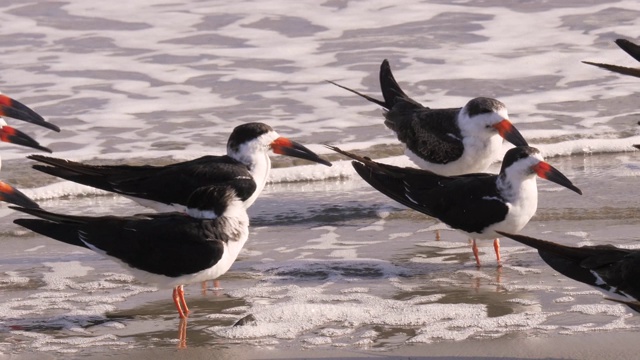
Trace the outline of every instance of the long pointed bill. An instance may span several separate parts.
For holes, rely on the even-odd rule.
[[[24,133],[12,127],[5,125],[0,128],[0,141],[6,142],[29,147],[51,153],[53,152],[49,149],[40,145],[37,141],[32,138]]]
[[[15,188],[8,184],[0,181],[0,201],[2,201],[17,205],[26,208],[33,208],[37,209],[40,208],[39,205],[32,200],[21,192]]]
[[[300,144],[288,139],[284,137],[280,137],[271,143],[272,149],[275,153],[299,158],[319,163],[328,166],[333,166],[330,162],[321,158],[316,154],[304,146]]]
[[[55,131],[60,133],[60,127],[48,122],[34,111],[25,105],[15,100],[4,95],[0,94],[0,116],[4,116],[33,123]]]
[[[520,133],[513,125],[509,120],[505,119],[500,122],[492,126],[497,129],[501,137],[502,137],[509,142],[516,146],[528,146],[528,143]]]
[[[581,195],[582,195],[582,191],[578,188],[567,178],[558,170],[553,167],[544,161],[540,161],[540,162],[532,167],[538,176],[542,178],[553,182],[569,189]]]

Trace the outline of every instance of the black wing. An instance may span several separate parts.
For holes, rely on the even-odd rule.
[[[633,57],[636,61],[640,62],[640,46],[628,40],[624,39],[617,39],[615,42],[618,46],[628,54]]]
[[[496,175],[480,173],[449,177],[441,176],[429,171],[411,168],[405,168],[379,163],[339,149],[335,147],[327,146],[331,149],[354,159],[352,165],[360,176],[373,187],[382,193],[408,207],[425,214],[437,218],[453,228],[469,232],[481,232],[486,226],[504,219],[508,211],[507,207],[499,196],[495,187]]]
[[[106,216],[92,217],[61,215],[37,209],[13,208],[43,218],[41,219],[15,219],[15,223],[48,237],[70,244],[87,248],[94,247],[134,268],[161,275],[172,277],[195,273],[215,265],[223,255],[223,242],[230,240],[218,232],[219,225],[217,220],[207,220],[195,219],[180,213],[152,214],[148,216],[142,214],[125,217]]]
[[[624,75],[628,75],[636,77],[640,77],[640,69],[608,64],[601,63],[597,63],[586,61],[581,61],[584,63],[606,69],[613,72],[619,73]],[[640,62],[640,46],[628,40],[624,39],[617,39],[615,42],[619,47],[636,60]]]
[[[636,301],[640,299],[640,285],[637,280],[640,276],[640,251],[618,248],[611,245],[586,246],[582,247],[572,247],[521,235],[500,233],[512,239],[537,249],[542,259],[552,268],[562,274],[574,280],[597,287],[609,292],[613,292],[626,297],[631,297]],[[637,304],[625,303],[638,312]]]
[[[163,166],[148,166],[110,165],[104,166],[90,165],[54,158],[36,155],[32,155],[27,158],[42,162],[50,166],[38,165],[33,165],[34,169],[71,181],[109,191],[156,201],[167,204],[178,204],[185,205],[189,197],[195,189],[206,186],[218,185],[233,187],[241,201],[248,199],[256,190],[256,185],[251,174],[246,166],[226,156],[206,156],[189,161]]]
[[[386,120],[384,124],[396,133],[398,140],[404,143],[408,149],[425,160],[432,163],[445,164],[456,160],[462,155],[464,148],[462,141],[462,135],[456,120],[460,108],[450,109],[417,109],[409,102],[397,101],[396,105],[385,114]]]

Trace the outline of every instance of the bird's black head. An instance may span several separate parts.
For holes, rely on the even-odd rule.
[[[248,123],[240,125],[235,127],[233,131],[229,137],[227,145],[227,149],[237,152],[242,144],[257,138],[262,135],[274,130],[270,126],[263,123],[253,122],[255,123]]]
[[[489,113],[496,112],[507,107],[504,104],[496,99],[483,97],[479,97],[471,100],[466,104],[467,113],[469,117],[473,117],[485,113]]]
[[[527,158],[535,154],[540,154],[540,152],[537,148],[526,146],[517,146],[507,151],[504,157],[502,162],[502,166],[500,172],[502,173],[509,167],[520,159]]]

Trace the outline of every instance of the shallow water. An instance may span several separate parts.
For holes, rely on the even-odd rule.
[[[603,295],[587,286],[562,277],[546,266],[534,251],[506,239],[502,239],[503,267],[498,269],[490,242],[481,243],[483,268],[477,269],[466,237],[444,228],[432,219],[396,205],[357,178],[328,181],[271,184],[250,210],[252,222],[250,239],[231,271],[220,279],[221,288],[202,290],[199,283],[185,287],[191,313],[187,325],[187,348],[252,345],[257,349],[349,349],[394,351],[411,344],[428,344],[446,342],[578,335],[596,332],[611,333],[637,331],[639,318],[623,306],[603,299]],[[76,354],[125,353],[150,346],[171,349],[178,346],[178,319],[168,290],[158,290],[139,283],[116,264],[93,253],[68,246],[22,230],[11,224],[2,234],[4,253],[0,281],[0,300],[6,305],[1,312],[0,353],[43,351]],[[608,243],[637,248],[637,208],[627,191],[638,178],[621,170],[635,168],[637,163],[622,155],[595,155],[564,158],[556,165],[566,174],[586,173],[576,184],[586,193],[583,197],[539,179],[540,201],[538,213],[522,232],[564,244],[577,245]],[[42,201],[43,208],[70,213],[132,213],[146,210],[120,197],[108,195]],[[230,326],[250,313],[256,320],[246,326]],[[2,209],[3,223],[20,215]],[[436,242],[434,229],[441,229],[442,240]],[[616,199],[603,205],[601,199]]]
[[[443,228],[432,219],[402,208],[354,177],[351,165],[319,144],[328,143],[400,165],[410,166],[393,134],[383,126],[380,108],[325,82],[327,78],[374,96],[379,94],[377,75],[381,60],[387,58],[397,79],[407,93],[430,107],[457,107],[476,96],[496,97],[508,106],[511,118],[523,135],[586,194],[581,196],[541,180],[538,214],[522,233],[572,245],[608,243],[637,248],[639,214],[636,193],[640,162],[630,145],[640,143],[638,120],[638,79],[617,75],[579,63],[588,60],[636,67],[637,63],[612,43],[617,38],[640,39],[640,6],[636,0],[616,1],[511,2],[481,1],[328,1],[315,5],[277,1],[138,1],[126,3],[84,0],[51,2],[11,0],[0,3],[1,91],[25,103],[64,130],[60,134],[9,119],[9,123],[35,137],[59,157],[98,162],[163,164],[178,159],[224,152],[227,136],[234,127],[248,121],[264,121],[282,133],[337,161],[332,168],[303,165],[276,156],[269,186],[249,211],[252,223],[250,239],[232,270],[221,279],[221,289],[202,290],[198,284],[186,287],[191,313],[187,328],[187,347],[241,349],[252,358],[264,349],[331,349],[392,351],[415,345],[471,344],[510,339],[574,338],[587,332],[622,336],[638,330],[638,317],[621,305],[608,302],[597,291],[553,273],[532,250],[503,239],[504,268],[497,269],[491,246],[482,247],[484,267],[476,269],[467,239],[454,231],[442,230],[443,241],[435,241],[434,230]],[[122,355],[151,348],[172,349],[178,345],[178,322],[168,289],[159,291],[135,280],[117,265],[90,252],[69,247],[22,230],[10,222],[19,215],[0,207],[2,251],[0,266],[0,354]],[[47,209],[66,213],[127,214],[147,211],[124,199],[34,173],[23,156],[31,151],[4,144],[2,179],[20,188]],[[229,326],[250,313],[256,322],[239,328]],[[634,342],[622,349],[635,355]]]
[[[635,62],[612,42],[619,37],[638,39],[640,6],[636,1],[568,1],[560,3],[517,1],[505,6],[498,2],[473,0],[451,3],[439,1],[327,1],[312,5],[286,5],[280,0],[224,2],[216,1],[138,1],[126,4],[88,0],[48,2],[13,0],[0,3],[0,43],[5,50],[0,55],[0,85],[3,92],[28,104],[64,130],[59,134],[30,125],[16,124],[54,150],[58,156],[79,159],[171,156],[184,159],[207,153],[222,153],[231,128],[248,121],[265,121],[286,136],[311,144],[314,151],[330,152],[316,145],[328,142],[352,148],[397,144],[393,134],[383,127],[378,107],[324,81],[329,79],[379,97],[378,71],[381,61],[387,57],[400,84],[415,99],[433,107],[459,107],[475,96],[496,97],[508,106],[512,119],[531,143],[541,145],[547,155],[626,150],[630,144],[640,142],[637,127],[637,79],[617,75],[579,63],[585,60],[635,66]],[[21,159],[27,150],[13,147],[1,155],[6,159]]]

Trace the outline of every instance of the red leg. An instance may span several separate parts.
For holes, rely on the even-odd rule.
[[[189,314],[190,310],[188,309],[184,295],[183,285],[181,285],[177,287],[178,289],[178,294],[181,305],[182,308],[185,315]]]
[[[180,286],[174,287],[172,297],[177,310],[180,318],[183,319],[186,317],[185,314],[182,309],[180,303],[179,294],[179,290]]]
[[[472,241],[472,248],[475,259],[476,259],[477,267],[479,267],[481,266],[479,258],[479,253],[475,238],[474,240],[473,238]]]
[[[493,244],[496,255],[497,263],[498,263],[498,267],[501,267],[502,265],[501,263],[500,248],[499,238],[495,238]]]

